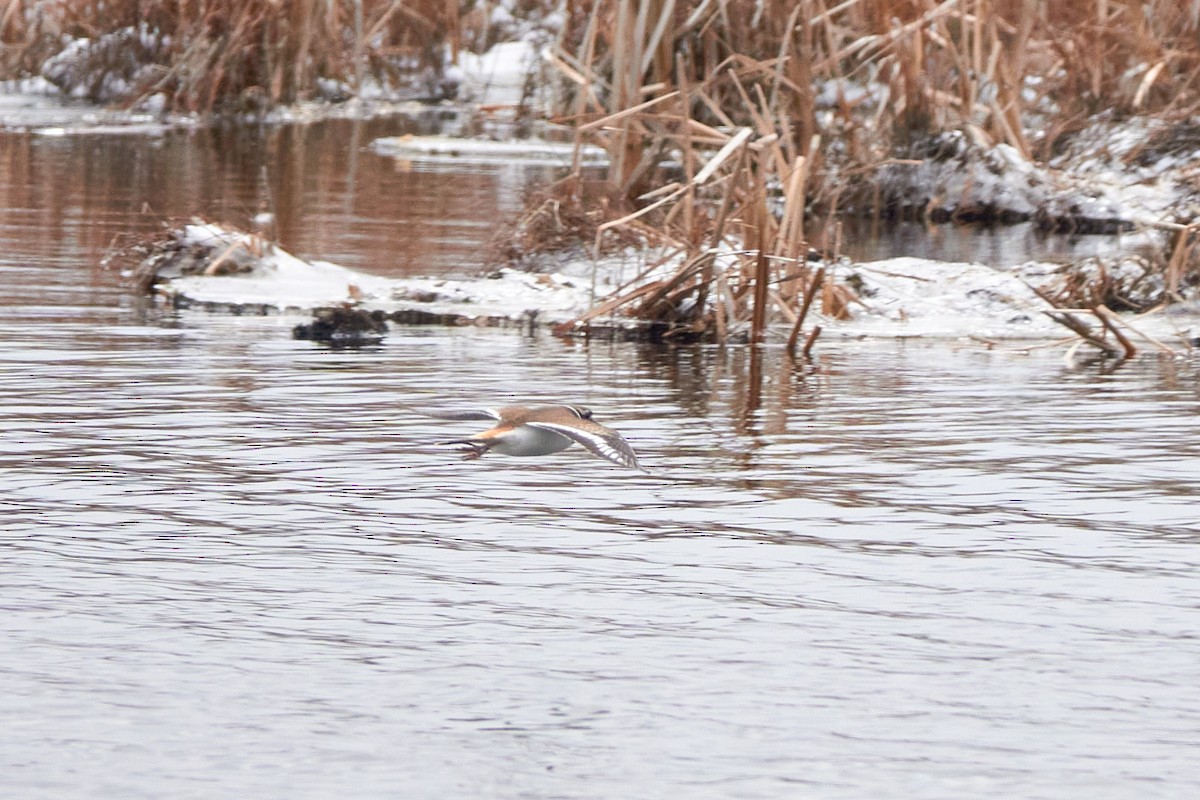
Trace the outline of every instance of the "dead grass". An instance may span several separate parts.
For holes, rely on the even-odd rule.
[[[631,207],[630,212],[597,227],[595,244],[624,225],[656,221],[662,239],[679,243],[682,253],[678,274],[654,287],[634,286],[602,307],[674,325],[690,335],[702,330],[720,339],[741,328],[756,342],[770,320],[800,320],[818,289],[802,256],[811,245],[830,246],[824,232],[807,230],[809,211],[835,213],[847,186],[942,131],[967,130],[972,141],[1008,144],[1027,158],[1043,156],[1097,111],[1187,117],[1200,111],[1200,10],[1175,0],[1066,0],[1050,3],[1009,0],[768,0],[760,3],[587,0],[572,4],[567,26],[552,59],[566,84],[561,120],[575,124],[578,140],[602,144],[611,156],[607,182],[611,208]],[[852,288],[824,281],[819,288],[822,311],[831,316],[845,315],[856,299]],[[723,244],[744,247],[747,252],[717,270],[712,252]],[[664,152],[682,160],[681,175],[665,176],[657,169]],[[1154,144],[1159,150],[1190,142],[1194,130],[1182,124],[1172,139]],[[1102,285],[1097,298],[1118,301]],[[793,348],[800,339],[798,325],[789,339]]]
[[[616,217],[623,216],[623,209],[610,209],[610,199],[597,184],[576,173],[545,187],[534,190],[525,198],[525,211],[516,221],[498,230],[490,246],[496,260],[516,265],[528,263],[540,254],[580,249],[585,244],[595,240],[602,225]],[[617,249],[627,246],[640,246],[657,243],[658,230],[649,226],[620,226],[614,234],[604,239],[605,248]]]
[[[66,91],[95,101],[133,104],[150,95],[162,95],[168,109],[191,112],[257,112],[317,95],[322,80],[345,86],[352,93],[367,74],[383,80],[416,67],[441,66],[443,46],[457,48],[461,33],[456,4],[424,0],[289,0],[282,2],[238,2],[234,0],[65,0],[49,4],[36,0],[0,0],[0,35],[8,74],[44,74]],[[55,69],[46,69],[64,49],[64,43],[88,39],[87,47],[76,45]]]

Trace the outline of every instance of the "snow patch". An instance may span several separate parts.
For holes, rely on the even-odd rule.
[[[329,262],[303,260],[253,234],[232,231],[215,224],[186,225],[175,240],[181,248],[204,253],[204,270],[197,273],[172,275],[161,288],[170,293],[204,302],[235,305],[264,304],[281,308],[309,308],[353,300],[358,296],[382,295],[390,290],[390,281],[351,270]]]
[[[485,107],[509,107],[514,109],[523,104],[544,111],[545,93],[550,82],[541,74],[544,63],[535,45],[529,40],[498,43],[481,56],[466,51],[460,52],[454,75],[459,81],[458,97]]]
[[[514,161],[544,162],[549,161],[570,166],[574,155],[574,146],[569,143],[551,142],[539,139],[500,141],[455,138],[444,136],[419,136],[407,135],[376,139],[371,146],[378,154],[405,159],[447,160],[463,162],[490,163],[510,163]],[[580,152],[582,164],[601,165],[607,162],[607,155],[604,149],[593,145],[584,145]]]
[[[74,134],[135,134],[157,136],[173,128],[189,127],[197,124],[197,120],[191,117],[176,115],[165,121],[159,114],[108,110],[83,102],[66,98],[51,84],[40,78],[18,81],[10,81],[0,84],[0,129],[25,130],[48,136],[64,136]]]
[[[1046,265],[1030,264],[1014,270],[996,268],[976,263],[937,262],[908,256],[867,263],[840,263],[827,269],[834,279],[855,289],[861,300],[851,308],[851,320],[833,320],[822,323],[830,333],[892,337],[925,337],[948,338],[975,337],[1001,339],[1055,336],[1063,330],[1041,312],[1049,308],[1026,281],[1043,276]]]
[[[431,313],[457,315],[467,318],[490,317],[517,320],[533,312],[546,321],[567,321],[588,308],[594,297],[589,283],[564,273],[531,273],[505,268],[475,279],[412,278],[399,280],[370,275],[323,261],[305,261],[254,234],[235,231],[213,224],[196,224],[184,226],[143,265],[157,273],[156,292],[178,302],[234,307],[269,307],[281,310],[307,311],[323,306],[352,303],[389,312],[417,309]],[[597,292],[611,292],[612,286],[598,285]]]

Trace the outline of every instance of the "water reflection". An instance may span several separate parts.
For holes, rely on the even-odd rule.
[[[362,775],[361,796],[382,796],[401,771],[421,795],[486,787],[504,775],[535,795],[559,796],[581,781],[602,797],[687,785],[691,796],[773,796],[803,777],[822,796],[932,796],[1022,785],[1022,796],[1065,797],[1102,784],[1132,787],[1170,767],[1187,786],[1192,754],[1181,736],[1198,710],[1180,694],[1200,655],[1187,623],[1196,598],[1197,381],[1193,366],[1142,360],[1111,376],[1065,371],[1059,359],[916,345],[826,344],[813,369],[800,369],[778,349],[593,347],[490,331],[399,330],[376,352],[332,352],[288,339],[282,321],[184,315],[148,325],[53,320],[35,343],[0,349],[0,479],[7,551],[0,600],[7,622],[7,717],[24,721],[0,735],[9,758],[42,762],[80,736],[96,756],[76,764],[83,775],[119,770],[132,794],[179,793],[200,781],[232,790],[257,785],[221,763],[254,764],[277,773],[298,796],[320,796],[349,763]],[[434,401],[475,404],[527,398],[533,386],[538,398],[585,402],[632,440],[655,475],[626,472],[576,451],[537,461],[491,457],[469,464],[429,444],[446,426],[416,412]],[[164,756],[178,766],[165,778],[142,765]],[[28,328],[2,322],[0,340],[12,345]],[[616,769],[651,758],[654,771]]]
[[[1067,368],[1057,353],[984,352],[971,345],[820,341],[813,363],[790,360],[780,348],[661,347],[567,342],[506,331],[399,329],[372,351],[333,351],[289,339],[290,319],[170,312],[126,295],[120,278],[95,266],[113,234],[152,225],[139,209],[143,192],[174,208],[256,208],[261,164],[290,164],[280,228],[382,268],[403,246],[360,198],[391,202],[398,183],[316,129],[279,133],[270,154],[224,130],[181,162],[184,139],[153,143],[0,137],[4,179],[14,201],[0,211],[0,665],[0,781],[11,796],[340,796],[351,773],[356,797],[567,797],[974,797],[1123,797],[1200,791],[1195,759],[1198,567],[1195,497],[1200,489],[1200,384],[1194,362],[1141,358],[1108,375],[1098,367]],[[468,464],[435,445],[447,426],[418,412],[431,404],[488,405],[509,400],[583,402],[633,443],[652,475],[618,469],[576,449],[542,459],[487,458]],[[438,178],[481,187],[486,174]],[[122,194],[122,169],[137,178]]]
[[[366,146],[378,136],[436,132],[442,121],[432,116],[418,119],[344,120],[261,128],[239,126],[170,132],[158,138],[83,135],[48,137],[26,134],[0,134],[0,186],[7,201],[0,211],[0,225],[25,245],[52,252],[66,242],[97,263],[112,245],[160,230],[164,220],[186,220],[197,216],[249,228],[256,214],[272,209],[277,216],[273,233],[284,247],[300,255],[391,276],[479,271],[498,220],[514,216],[522,209],[526,187],[546,182],[555,173],[549,168],[525,164],[455,166],[401,162],[372,153]]]
[[[847,219],[842,221],[841,240],[843,253],[855,261],[873,261],[905,256],[952,262],[972,262],[1004,267],[1032,261],[1069,262],[1091,257],[1110,257],[1131,253],[1140,253],[1152,258],[1162,246],[1141,236],[1085,236],[1039,231],[1034,223],[987,227],[954,224],[930,225],[906,221],[894,222],[866,219]],[[815,246],[831,247],[837,235],[832,225],[813,225]]]

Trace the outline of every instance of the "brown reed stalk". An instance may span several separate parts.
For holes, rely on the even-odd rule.
[[[1171,249],[1171,255],[1165,271],[1165,280],[1167,293],[1177,298],[1188,255],[1195,245],[1197,231],[1200,230],[1200,223],[1194,223],[1173,232],[1174,243]]]
[[[695,191],[692,185],[695,173],[695,156],[692,134],[685,132],[691,130],[692,119],[691,108],[692,102],[688,69],[685,63],[683,54],[676,54],[676,75],[679,86],[680,104],[680,115],[685,133],[680,137],[682,141],[682,162],[685,178],[685,183],[689,188],[683,199],[683,226],[686,240],[690,243],[695,243]]]
[[[760,237],[760,247],[755,261],[754,284],[754,293],[752,309],[750,342],[754,344],[761,344],[765,338],[768,300],[768,291],[770,283],[770,264],[763,245],[765,237]]]
[[[801,351],[801,357],[805,359],[810,359],[812,350],[815,343],[822,331],[821,325],[815,325],[806,337],[804,345]]]
[[[809,161],[807,157],[800,155],[794,159],[789,170],[784,173],[784,208],[776,242],[774,252],[788,259],[797,260],[806,248],[804,225],[804,219],[806,204],[806,188]]]
[[[1090,309],[1108,331],[1115,337],[1122,347],[1124,358],[1130,358],[1137,354],[1137,349],[1125,335],[1114,321],[1112,312],[1101,304],[1094,306]]]
[[[795,354],[801,329],[818,291],[822,287],[825,276],[825,270],[823,266],[816,271],[804,292],[804,299],[787,342],[787,352],[791,355]]]
[[[456,5],[430,0],[290,0],[283,2],[144,0],[75,0],[37,4],[36,13],[28,12],[20,0],[0,0],[0,44],[19,44],[20,52],[4,66],[10,75],[14,69],[36,72],[43,62],[77,37],[87,37],[92,44],[58,80],[72,82],[69,91],[85,90],[92,99],[131,103],[151,94],[163,94],[170,108],[183,111],[244,113],[278,103],[290,103],[313,94],[320,78],[360,86],[371,68],[382,78],[399,70],[404,59],[419,63],[422,69],[441,67],[443,41],[459,41],[462,31]],[[123,78],[130,87],[127,97],[110,97],[99,92],[113,82],[99,80],[106,74]]]

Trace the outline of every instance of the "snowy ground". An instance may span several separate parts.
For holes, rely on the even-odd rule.
[[[155,291],[175,303],[227,310],[298,313],[341,304],[383,312],[420,311],[456,324],[519,323],[534,317],[540,324],[569,322],[611,294],[640,268],[634,253],[593,263],[580,260],[563,264],[558,271],[535,274],[506,268],[475,279],[410,278],[397,280],[368,275],[325,262],[306,262],[257,237],[208,224],[186,225],[152,265],[161,279]],[[860,301],[851,305],[851,319],[832,319],[822,314],[818,300],[811,322],[822,324],[826,337],[934,338],[985,341],[1055,340],[1070,335],[1043,312],[1053,308],[1031,288],[1055,286],[1064,266],[1032,262],[1008,270],[975,263],[945,263],[910,257],[863,263],[844,262],[827,266],[833,279],[856,288]],[[1171,309],[1128,321],[1130,338],[1152,337],[1183,353],[1200,330],[1200,308],[1179,304]],[[592,320],[594,325],[630,326],[632,320],[611,317]],[[781,322],[771,332],[775,339],[786,337],[789,327]],[[668,261],[657,269],[665,276],[679,266]],[[1159,349],[1147,338],[1141,338],[1141,346]]]
[[[385,311],[417,310],[456,317],[464,321],[518,321],[533,312],[546,322],[566,322],[589,307],[593,298],[611,292],[615,287],[602,282],[593,287],[589,274],[575,272],[532,273],[503,268],[476,279],[413,278],[398,280],[369,275],[323,261],[305,262],[259,237],[209,224],[192,224],[179,229],[167,253],[152,266],[164,280],[156,286],[157,293],[177,303],[229,309],[271,309],[282,312],[309,312],[318,307],[348,303]]]
[[[1200,121],[1169,122],[1147,118],[1115,120],[1101,114],[1069,143],[1065,151],[1046,164],[1033,163],[1007,144],[992,144],[967,132],[951,131],[924,142],[911,161],[901,161],[881,167],[874,182],[857,189],[851,208],[865,213],[877,199],[883,206],[935,221],[951,219],[1014,222],[1035,219],[1045,228],[1074,233],[1112,233],[1138,229],[1165,230],[1200,219]]]
[[[182,127],[196,122],[182,117],[167,122],[155,114],[107,110],[91,104],[62,97],[52,85],[41,79],[0,82],[0,129],[25,130],[44,135],[61,136],[76,133],[108,133],[158,135],[172,127]]]

